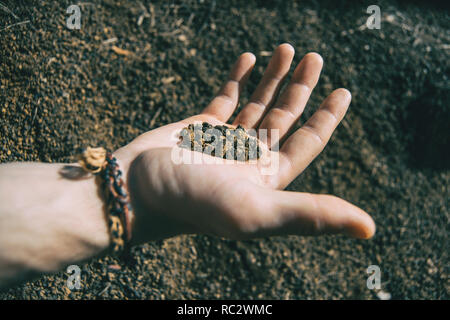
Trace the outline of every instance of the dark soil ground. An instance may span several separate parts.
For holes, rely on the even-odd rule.
[[[80,148],[89,145],[105,145],[112,150],[126,143],[139,133],[198,113],[218,90],[235,58],[244,51],[253,51],[257,57],[257,64],[244,97],[255,87],[269,58],[266,53],[282,42],[289,42],[297,49],[295,63],[308,51],[318,51],[325,59],[323,74],[303,119],[310,115],[324,97],[337,87],[346,87],[353,93],[353,100],[348,114],[325,150],[304,173],[290,185],[288,189],[335,194],[357,204],[373,215],[377,225],[377,235],[367,242],[337,236],[317,238],[292,236],[250,241],[233,241],[204,236],[182,236],[134,248],[135,265],[116,270],[110,266],[119,263],[110,256],[82,265],[82,289],[70,292],[64,284],[69,274],[60,272],[0,293],[0,299],[106,299],[115,298],[144,299],[208,298],[341,299],[377,299],[377,291],[367,289],[367,266],[375,264],[381,268],[382,289],[396,299],[449,299],[448,260],[450,151],[448,126],[450,117],[449,80],[450,21],[448,8],[430,1],[416,2],[375,1],[381,7],[382,21],[380,31],[363,28],[368,17],[366,9],[373,2],[309,1],[146,1],[92,0],[81,4],[82,16],[81,30],[69,30],[66,25],[68,1],[0,1],[15,14],[0,6],[0,162],[21,161],[72,162]],[[127,55],[116,54],[112,45],[132,52]],[[148,13],[139,24],[139,18],[144,12]]]

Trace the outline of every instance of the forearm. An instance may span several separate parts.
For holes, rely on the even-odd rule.
[[[88,259],[104,251],[109,246],[109,234],[102,200],[99,189],[93,177],[75,180],[66,179],[59,174],[64,164],[22,163],[0,164],[0,287],[19,281],[35,273],[58,271],[67,265]]]

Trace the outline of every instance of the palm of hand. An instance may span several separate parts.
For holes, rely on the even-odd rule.
[[[289,69],[293,56],[293,48],[286,44],[278,47],[261,81],[249,102],[238,115],[233,125],[240,124],[247,128],[264,129],[278,129],[282,143],[280,151],[275,151],[279,157],[279,170],[274,175],[262,175],[259,166],[250,163],[218,164],[177,164],[172,161],[172,151],[178,141],[175,134],[189,123],[206,121],[214,124],[225,124],[237,105],[239,94],[254,64],[254,56],[248,53],[241,55],[231,72],[229,81],[224,85],[219,94],[201,114],[145,133],[114,153],[129,168],[128,183],[137,216],[135,239],[139,242],[186,233],[200,233],[238,239],[287,234],[311,235],[341,232],[354,237],[367,238],[373,235],[375,226],[371,218],[365,212],[345,201],[334,196],[282,191],[322,150],[335,128],[343,117],[350,102],[350,94],[344,89],[335,90],[303,127],[289,136],[290,129],[300,116],[318,79],[322,65],[322,59],[316,54],[307,54],[296,69],[288,88],[277,98],[280,85]],[[269,135],[266,145],[273,146],[279,140]]]

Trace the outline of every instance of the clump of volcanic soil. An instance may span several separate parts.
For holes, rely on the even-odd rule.
[[[259,159],[261,155],[261,151],[258,139],[247,132],[242,126],[238,125],[236,129],[223,125],[218,125],[214,126],[206,122],[201,123],[191,124],[181,130],[180,137],[182,140],[179,146],[185,148],[195,151],[201,152],[213,156],[230,160],[245,161]]]

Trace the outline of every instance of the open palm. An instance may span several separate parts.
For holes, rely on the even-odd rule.
[[[317,53],[308,53],[296,68],[286,89],[279,95],[280,87],[289,70],[294,54],[294,48],[286,43],[277,48],[261,80],[249,102],[238,115],[232,125],[241,125],[248,129],[268,129],[269,137],[264,141],[269,149],[276,144],[281,144],[279,151],[266,151],[278,155],[279,165],[276,174],[264,175],[257,164],[243,162],[220,164],[178,164],[171,160],[173,148],[177,148],[176,132],[191,123],[205,121],[214,125],[226,123],[237,106],[240,93],[255,63],[255,56],[250,53],[242,54],[233,67],[228,80],[217,95],[201,114],[150,131],[138,137],[126,146],[116,151],[115,155],[128,173],[127,178],[133,205],[136,213],[135,240],[139,242],[170,237],[177,234],[192,233],[211,234],[227,238],[240,239],[286,234],[311,235],[342,233],[359,238],[369,238],[375,233],[375,224],[367,213],[342,199],[328,195],[281,191],[299,175],[324,148],[333,132],[344,116],[351,100],[351,94],[345,89],[338,89],[332,92],[308,121],[299,129],[291,134],[291,128],[299,119],[313,89],[318,81],[323,62]],[[278,129],[279,137],[270,135],[270,129]]]

